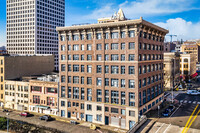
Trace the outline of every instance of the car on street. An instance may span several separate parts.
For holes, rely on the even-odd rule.
[[[47,121],[52,120],[52,117],[49,115],[44,115],[38,118],[41,120],[43,120]]]
[[[9,112],[9,110],[7,109],[3,109],[3,112]]]
[[[187,90],[187,94],[190,95],[199,95],[200,93],[198,90]]]
[[[173,112],[175,110],[175,106],[172,104],[171,103],[167,109],[171,112]]]
[[[26,117],[28,117],[32,115],[28,112],[23,112],[18,115]]]
[[[165,111],[161,114],[165,117],[166,117],[170,116],[171,112],[167,109],[165,109]]]

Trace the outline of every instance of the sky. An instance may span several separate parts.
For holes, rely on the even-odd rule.
[[[169,34],[176,35],[178,36],[173,38],[174,41],[184,39],[182,40],[200,39],[200,0],[66,0],[66,6],[65,12],[66,10],[65,19],[66,17],[65,24],[67,26],[71,26],[72,24],[91,23],[97,23],[98,18],[106,17],[110,17],[121,8],[124,12],[125,16],[130,19],[138,19],[142,16],[144,20],[146,20],[150,22],[158,25],[169,30]],[[6,0],[0,0],[0,46],[6,45]],[[170,41],[170,37],[166,35],[166,41]]]

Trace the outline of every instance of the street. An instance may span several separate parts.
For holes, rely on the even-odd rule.
[[[172,113],[170,117],[161,117],[152,128],[149,132],[152,133],[169,133],[174,132],[181,133],[183,130],[184,129],[185,131],[188,130],[188,132],[199,133],[200,131],[196,129],[200,129],[200,114],[199,116],[200,109],[200,105],[199,107],[200,101],[200,96],[187,95],[187,94],[183,92],[184,93],[180,92],[175,98],[176,101],[177,99],[180,103],[177,107],[174,113]],[[183,104],[182,105],[182,106],[179,105]],[[186,127],[185,129],[183,128]],[[188,127],[190,128],[187,128]]]

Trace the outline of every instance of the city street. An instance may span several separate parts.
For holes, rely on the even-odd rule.
[[[181,132],[184,128],[187,123],[187,127],[191,126],[190,127],[188,131],[193,132],[200,132],[200,130],[196,130],[199,129],[200,129],[200,120],[199,122],[200,116],[198,111],[200,110],[200,106],[198,106],[200,103],[200,96],[187,95],[187,94],[183,92],[184,93],[180,93],[174,98],[180,102],[177,107],[174,113],[172,113],[170,117],[161,117],[152,128],[149,132],[152,133],[162,133],[166,132],[171,133],[172,131],[175,132]],[[192,113],[193,113],[193,116],[197,115],[195,116],[197,117],[190,117]],[[190,122],[187,121],[190,119]],[[182,103],[182,107],[181,105]],[[194,111],[194,114],[193,112]]]

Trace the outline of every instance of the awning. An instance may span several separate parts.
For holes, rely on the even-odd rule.
[[[50,107],[48,106],[38,105],[34,106],[37,108],[46,109],[50,109]]]
[[[198,73],[195,73],[190,76],[193,78],[195,77],[198,76]]]

